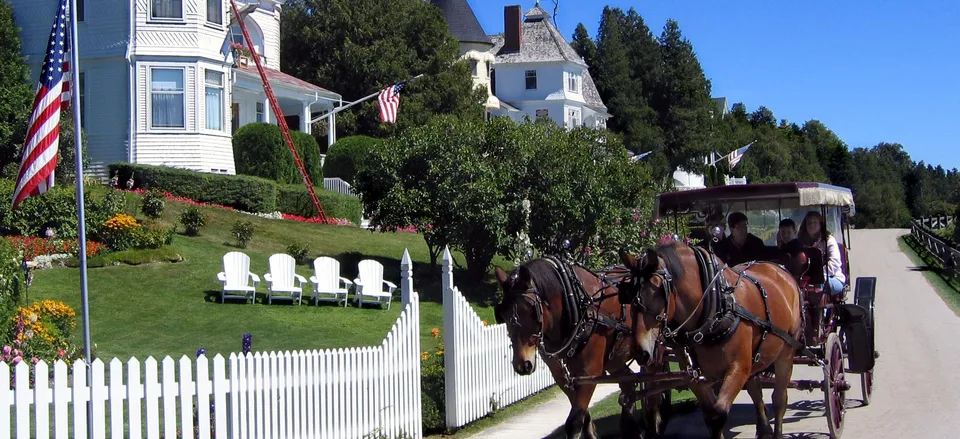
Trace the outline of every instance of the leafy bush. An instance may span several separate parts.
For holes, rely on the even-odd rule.
[[[21,256],[20,251],[5,239],[0,240],[0,319],[4,319],[10,316],[10,313],[15,312],[15,307],[21,303],[26,286],[24,274],[20,267]],[[6,335],[4,331],[0,330],[0,341]],[[2,329],[2,323],[0,323],[0,329]]]
[[[309,257],[309,252],[310,250],[308,245],[297,243],[292,243],[287,248],[287,254],[292,255],[298,264],[307,264]]]
[[[443,342],[438,329],[434,328],[431,332],[432,336],[437,339],[437,346],[435,352],[425,351],[421,353],[422,395],[422,419],[424,432],[438,432],[445,429],[445,384],[444,351]]]
[[[314,187],[315,192],[327,217],[348,219],[356,225],[360,225],[362,209],[361,203],[358,197],[338,193]],[[313,205],[306,188],[303,184],[278,185],[277,200],[277,209],[281,212],[311,218],[317,216],[317,212]]]
[[[237,173],[265,178],[282,183],[301,183],[302,179],[297,169],[292,155],[277,125],[262,122],[243,125],[233,136],[234,159],[237,164]],[[320,149],[315,139],[307,133],[291,131],[290,134],[302,162],[311,180],[315,182],[322,181],[322,170],[320,166]]]
[[[124,213],[120,213],[112,217],[104,223],[101,234],[105,244],[113,250],[120,251],[136,248],[140,234],[140,225],[135,218]]]
[[[352,186],[359,167],[370,159],[370,151],[380,147],[383,143],[382,139],[359,135],[339,139],[328,151],[324,161],[323,170],[323,175],[328,178],[341,178]]]
[[[161,218],[165,208],[165,196],[164,192],[156,189],[152,189],[143,196],[141,208],[141,212],[148,217],[152,219],[159,219]]]
[[[198,235],[201,229],[206,225],[206,221],[205,217],[198,207],[192,205],[183,211],[180,216],[180,223],[184,226],[186,235],[190,236],[194,236]]]
[[[140,249],[158,249],[171,243],[173,238],[174,233],[173,229],[164,228],[158,225],[148,225],[139,229],[135,236],[136,240],[135,248]]]
[[[276,183],[265,179],[242,175],[229,175],[205,173],[168,167],[125,163],[116,163],[109,165],[111,174],[118,170],[120,181],[124,181],[134,175],[135,187],[162,190],[177,196],[188,198],[200,202],[220,204],[249,212],[272,212],[276,210]]]
[[[238,248],[246,248],[248,243],[252,238],[255,232],[255,226],[251,221],[245,220],[238,220],[233,226],[231,231],[237,241]]]

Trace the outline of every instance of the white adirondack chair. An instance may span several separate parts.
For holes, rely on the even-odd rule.
[[[301,303],[303,286],[307,281],[304,277],[295,273],[296,261],[292,256],[285,254],[274,254],[269,259],[269,266],[270,272],[264,275],[264,280],[267,282],[268,288],[267,296],[268,304],[272,304],[272,299],[275,295],[285,299],[297,300],[298,305]]]
[[[336,259],[328,257],[318,257],[313,262],[315,274],[308,279],[313,285],[313,300],[315,305],[321,300],[325,301],[342,302],[345,308],[347,304],[348,289],[353,283],[349,280],[340,276],[340,263]]]
[[[221,304],[226,297],[240,297],[246,299],[250,299],[251,303],[255,303],[256,288],[260,281],[260,278],[249,270],[250,264],[250,260],[249,256],[241,252],[228,252],[223,257],[223,267],[224,271],[218,273],[217,278],[221,285]]]
[[[356,300],[360,308],[365,303],[386,304],[389,311],[393,292],[396,288],[396,285],[383,279],[383,265],[376,261],[370,259],[361,261],[358,265],[358,277],[354,281],[356,287]]]

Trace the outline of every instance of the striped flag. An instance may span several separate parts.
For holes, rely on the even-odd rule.
[[[735,150],[728,155],[729,163],[730,168],[735,168],[742,159],[745,153],[755,141]]]
[[[644,158],[652,153],[654,151],[648,151],[648,152],[631,156],[630,159],[633,161],[638,161]]]
[[[46,56],[40,74],[39,82],[30,118],[17,180],[12,202],[12,209],[16,209],[24,199],[46,193],[54,185],[54,171],[57,164],[59,140],[59,124],[61,112],[69,107],[70,93],[68,82],[68,59],[70,47],[66,0],[60,0],[53,25]]]
[[[378,97],[378,102],[379,110],[382,122],[386,122],[395,123],[397,117],[400,95],[399,94],[406,82],[402,82],[388,87],[381,91]]]

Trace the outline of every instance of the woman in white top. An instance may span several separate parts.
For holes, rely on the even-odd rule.
[[[824,268],[831,295],[836,295],[842,292],[845,280],[838,242],[834,236],[827,230],[825,220],[819,211],[811,211],[805,216],[797,236],[805,247],[814,247],[820,250],[826,262]]]

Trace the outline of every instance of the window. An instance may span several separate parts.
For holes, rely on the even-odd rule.
[[[85,128],[86,121],[85,102],[85,72],[79,72],[79,83],[78,87],[79,99],[79,107],[81,122],[81,128]]]
[[[209,70],[205,70],[205,110],[206,128],[212,130],[222,130],[223,113],[223,73],[218,71]]]
[[[537,74],[536,70],[527,70],[525,73],[526,89],[530,90],[531,89],[537,89]]]
[[[472,76],[476,78],[479,74],[478,69],[478,61],[476,60],[471,60],[471,68]]]
[[[223,24],[223,14],[222,10],[223,4],[223,0],[206,0],[206,22],[221,25]]]
[[[85,0],[76,0],[76,18],[78,22],[80,21],[84,21],[84,18]]]
[[[490,72],[490,81],[491,93],[492,95],[496,95],[496,82],[495,69],[491,69]]]
[[[581,122],[580,121],[581,113],[580,109],[570,108],[568,111],[568,117],[567,126],[570,128],[574,128],[580,126]]]
[[[256,121],[259,122],[264,122],[264,103],[262,102],[257,102],[256,105]]]
[[[261,62],[265,62],[266,59],[263,54],[263,35],[256,23],[251,20],[246,20],[245,23],[249,34],[254,45],[254,48],[261,58]],[[237,24],[233,24],[230,29],[232,42],[247,47],[247,44],[243,35],[242,30]]]
[[[152,128],[185,128],[185,104],[184,81],[184,70],[180,68],[151,68],[151,112]]]
[[[544,119],[549,117],[549,110],[547,109],[537,109],[535,112],[536,119],[541,120],[539,119]]]
[[[575,93],[579,93],[580,74],[570,73],[568,75],[568,91]]]
[[[181,20],[183,17],[183,13],[182,0],[152,0],[151,17],[153,19],[168,19]]]

